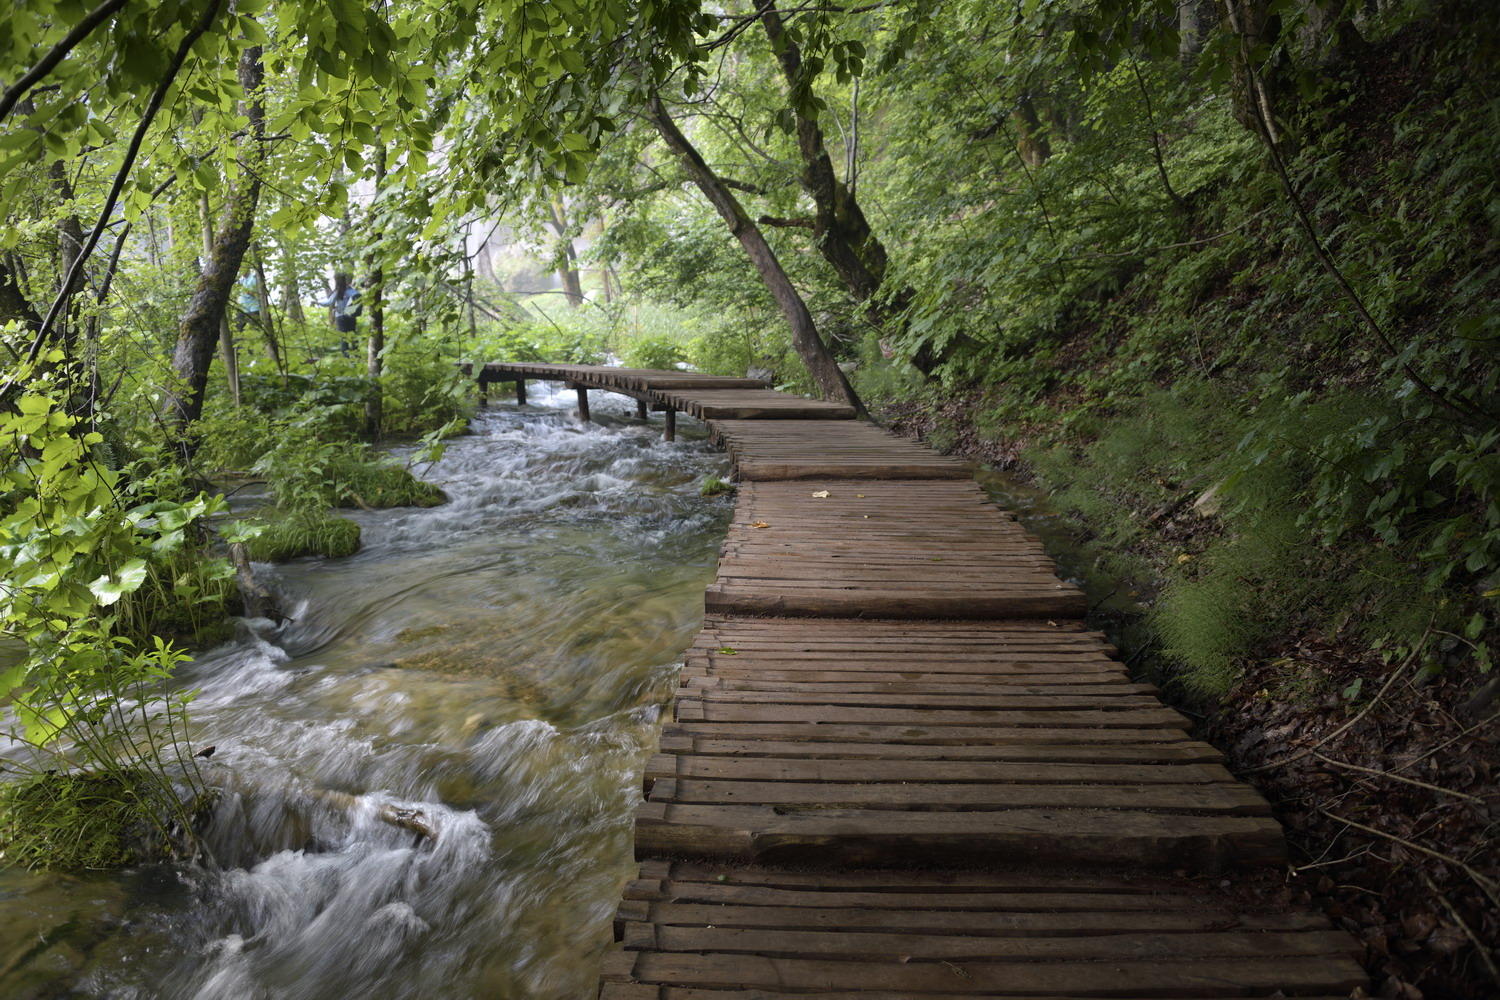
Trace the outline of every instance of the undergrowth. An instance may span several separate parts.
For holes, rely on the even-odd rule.
[[[259,561],[279,562],[306,556],[337,558],[352,555],[360,548],[361,528],[357,523],[326,511],[310,510],[295,510],[282,514],[273,512],[250,521],[240,529],[249,558]]]
[[[140,799],[153,793],[152,784],[115,773],[65,773],[47,772],[0,784],[0,863],[23,868],[43,867],[66,870],[119,868],[142,859],[152,834],[141,818],[151,810],[141,806]]]

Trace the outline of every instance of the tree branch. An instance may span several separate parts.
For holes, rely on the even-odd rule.
[[[125,5],[128,0],[106,0],[86,16],[37,63],[0,96],[0,121],[4,120],[23,96],[63,60],[68,54],[100,25]]]
[[[169,90],[181,69],[194,42],[210,28],[222,5],[222,0],[210,0],[204,14],[183,37],[162,79],[152,94],[141,120],[138,124],[96,223],[87,240],[68,272],[28,353],[28,360],[34,362],[41,352],[53,323],[70,296],[85,263],[95,248],[113,213],[124,185],[133,167],[143,141]]]
[[[762,215],[757,220],[758,224],[780,228],[802,228],[813,230],[816,226],[815,220],[808,216],[789,218],[781,218]]]

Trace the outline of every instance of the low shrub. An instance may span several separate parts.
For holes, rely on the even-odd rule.
[[[735,491],[736,487],[731,483],[725,481],[714,475],[710,475],[701,483],[700,494],[705,497],[711,497]]]
[[[686,362],[687,356],[680,344],[673,338],[663,335],[651,335],[630,340],[621,351],[621,360],[626,367],[666,370],[676,369],[679,364]]]
[[[0,783],[0,863],[27,869],[81,870],[118,868],[144,859],[150,830],[142,821],[143,812],[136,801],[148,790],[125,774],[41,772],[12,782]]]
[[[280,562],[304,556],[335,558],[345,557],[358,551],[361,541],[361,528],[356,522],[325,511],[306,510],[260,518],[246,526],[253,530],[244,532],[246,551],[252,560],[268,562]]]

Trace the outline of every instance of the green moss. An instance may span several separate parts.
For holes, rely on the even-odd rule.
[[[716,476],[710,475],[701,483],[700,494],[705,497],[711,497],[735,491],[734,485],[721,479]]]
[[[350,555],[359,550],[361,530],[356,522],[326,512],[297,511],[278,516],[273,515],[274,519],[260,522],[261,533],[245,542],[250,558],[258,561],[279,562],[305,556],[336,558]]]
[[[0,786],[0,863],[19,867],[65,870],[118,868],[145,859],[148,841],[141,803],[144,788],[124,774],[64,774],[49,771]]]

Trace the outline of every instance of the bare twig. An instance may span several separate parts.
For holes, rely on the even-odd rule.
[[[1421,845],[1401,837],[1332,813],[1319,807],[1318,811],[1330,819],[1393,842],[1411,850],[1427,855],[1451,865],[1467,874],[1495,905],[1500,906],[1500,888],[1494,881],[1460,859]]]
[[[1500,970],[1493,959],[1490,947],[1483,943],[1463,919],[1447,896],[1438,888],[1427,873],[1421,872],[1421,877],[1433,895],[1442,905],[1456,924],[1470,940],[1475,952],[1485,966],[1491,980],[1500,985]]]
[[[1422,639],[1414,645],[1412,653],[1395,670],[1370,702],[1351,719],[1309,747],[1289,757],[1247,768],[1241,769],[1241,773],[1256,773],[1281,767],[1305,758],[1358,723],[1378,704],[1387,692],[1417,658],[1422,646]]]
[[[1391,772],[1365,767],[1334,759],[1313,750],[1312,755],[1332,766],[1388,779],[1474,802],[1482,803],[1483,799],[1478,796],[1449,789],[1425,782],[1398,775]]]
[[[1172,185],[1164,163],[1161,135],[1155,124],[1154,112],[1147,87],[1136,60],[1132,54],[1130,64],[1142,97],[1151,133],[1153,154],[1158,173],[1166,192],[1180,211],[1187,212],[1189,207],[1187,203],[1176,191]]]

